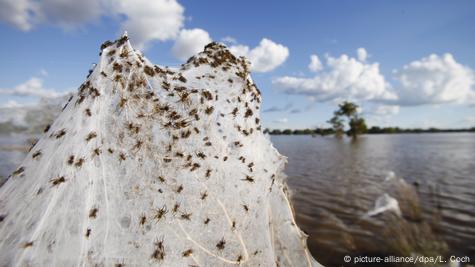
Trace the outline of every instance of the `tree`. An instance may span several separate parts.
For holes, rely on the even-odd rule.
[[[344,131],[344,127],[343,120],[336,114],[327,122],[332,125],[334,132],[336,137],[340,138],[343,135]]]
[[[284,129],[286,130],[282,131],[282,134],[287,135],[291,135],[292,134],[292,130],[290,129]]]
[[[351,118],[349,123],[350,127],[349,134],[350,136],[351,134],[352,138],[357,138],[358,135],[362,134],[367,132],[367,127],[364,119],[356,115],[355,117]]]
[[[340,104],[339,103],[339,108],[336,112],[335,110],[335,115],[340,116],[345,116],[348,118],[350,118],[358,114],[358,106],[352,102],[346,101]]]
[[[333,127],[336,136],[339,137],[344,133],[344,120],[341,118],[345,116],[348,121],[349,127],[350,128],[347,132],[347,135],[349,135],[353,138],[356,139],[358,135],[362,134],[367,132],[367,127],[364,118],[360,117],[358,110],[358,105],[348,101],[339,104],[339,109],[334,112],[334,116],[328,121]]]

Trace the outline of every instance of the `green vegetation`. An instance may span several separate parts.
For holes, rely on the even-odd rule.
[[[383,127],[373,126],[367,130],[366,134],[399,134],[422,133],[450,133],[471,132],[475,132],[475,127],[470,128],[452,129],[445,129],[431,128],[427,129],[415,128],[410,128],[406,129],[397,127]],[[332,128],[318,128],[314,129],[297,129],[293,130],[289,129],[282,130],[276,129],[266,129],[265,132],[274,135],[320,135],[322,136],[335,134],[335,130]]]
[[[365,133],[367,131],[367,127],[364,118],[360,117],[358,110],[358,105],[348,101],[339,104],[339,109],[334,112],[334,116],[328,121],[333,127],[336,137],[341,137],[344,132],[344,118],[348,119],[349,130],[345,133],[350,136],[354,139],[356,139],[358,135]]]
[[[422,133],[450,133],[471,132],[475,132],[475,127],[462,129],[445,129],[431,128],[427,129],[415,128],[410,128],[406,129],[397,127],[383,127],[373,126],[366,131],[366,134],[399,134]],[[317,128],[315,129],[297,129],[293,130],[289,129],[282,130],[276,129],[265,129],[264,133],[268,133],[272,135],[320,135],[322,136],[335,134],[335,130],[332,128]]]
[[[333,127],[324,128],[306,129],[287,129],[283,130],[277,129],[265,129],[263,133],[268,133],[272,135],[319,135],[323,136],[330,135],[334,135],[341,138],[345,133],[355,139],[359,134],[395,134],[418,133],[448,133],[471,132],[475,132],[475,127],[455,129],[440,129],[432,127],[427,129],[415,128],[408,128],[406,129],[398,127],[385,127],[373,126],[368,129],[365,120],[358,114],[358,105],[348,101],[339,104],[339,109],[334,112],[334,116],[327,122]],[[349,130],[345,131],[345,118],[348,122]]]

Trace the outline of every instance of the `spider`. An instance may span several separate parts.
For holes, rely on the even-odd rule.
[[[90,210],[89,215],[90,218],[96,218],[98,210],[97,208],[94,208]]]
[[[193,252],[193,250],[191,249],[189,249],[185,251],[182,253],[183,258],[184,257],[189,257]]]
[[[162,208],[158,209],[155,210],[155,214],[154,214],[153,218],[157,220],[158,223],[168,212],[168,211],[165,205]]]
[[[241,179],[244,181],[246,181],[252,183],[254,182],[254,178],[251,176],[247,175],[245,179]]]
[[[86,137],[86,141],[89,141],[97,137],[97,134],[93,131],[94,132],[90,132]]]
[[[60,177],[52,179],[50,181],[52,184],[52,186],[56,186],[60,184],[65,182],[67,180],[63,177],[65,176],[60,176]]]
[[[224,238],[224,236],[217,244],[216,246],[218,250],[223,250],[225,247],[226,242]]]
[[[155,248],[153,252],[151,257],[156,260],[161,261],[164,259],[165,255],[165,249],[163,243],[164,243],[163,238],[160,240],[155,242],[154,244]]]
[[[41,156],[42,153],[41,150],[38,151],[32,154],[32,158],[34,159],[40,156]]]
[[[187,221],[191,220],[192,213],[182,213],[180,217],[181,217],[181,219],[185,220],[189,220]]]

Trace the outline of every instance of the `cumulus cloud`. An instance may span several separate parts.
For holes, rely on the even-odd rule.
[[[273,84],[288,94],[299,94],[307,96],[307,98],[317,102],[350,100],[357,101],[370,101],[375,103],[384,104],[375,112],[393,114],[399,110],[399,106],[452,103],[458,103],[475,104],[475,74],[474,70],[457,62],[452,55],[448,53],[440,56],[434,54],[411,62],[400,69],[394,71],[394,76],[390,83],[380,72],[379,64],[368,62],[368,52],[363,48],[358,48],[357,57],[354,58],[344,54],[337,57],[325,56],[326,61],[323,65],[315,54],[311,56],[310,70],[317,72],[314,77],[282,76],[273,80]]]
[[[21,96],[27,96],[40,97],[49,98],[58,97],[66,93],[61,93],[56,91],[52,89],[48,89],[44,88],[43,84],[43,80],[36,77],[33,77],[28,80],[18,85],[13,88],[0,89],[0,94],[6,95]]]
[[[363,100],[396,100],[397,98],[386,79],[380,72],[378,63],[367,63],[344,54],[338,57],[326,56],[326,63],[314,77],[306,78],[287,76],[279,77],[273,80],[273,84],[284,90],[287,94],[300,94],[305,95],[317,101],[321,102],[335,100],[351,99],[356,101]]]
[[[357,51],[357,56],[358,60],[363,62],[366,61],[366,60],[368,56],[367,52],[365,48],[358,48]]]
[[[371,109],[370,109],[368,113],[372,114],[370,115],[384,116],[395,115],[399,113],[400,107],[397,105],[378,105]]]
[[[192,29],[188,30],[186,29],[182,29],[179,34],[172,49],[173,54],[178,58],[182,60],[186,60],[191,56],[203,50],[205,45],[206,45],[212,41],[208,33],[201,29]]]
[[[30,0],[2,0],[0,3],[0,20],[12,25],[17,28],[24,31],[30,30],[37,19],[35,14],[39,13],[38,12],[38,5],[34,2]]]
[[[284,63],[287,58],[289,54],[288,48],[281,44],[278,44],[267,38],[263,38],[257,47],[250,49],[249,46],[239,45],[231,46],[230,50],[233,54],[246,57],[251,63],[251,70],[257,72],[267,72],[272,70]]]
[[[44,0],[40,1],[32,0],[2,0],[0,3],[0,20],[5,22],[24,31],[29,30],[43,23],[57,25],[64,28],[75,28],[89,23],[103,17],[111,17],[121,20],[121,28],[128,31],[132,40],[137,47],[141,48],[148,42],[154,40],[169,40],[175,38],[183,26],[184,20],[184,8],[175,0],[156,0],[152,1],[146,0],[129,1],[111,0],[85,0],[81,1],[67,0]]]
[[[127,30],[130,34],[131,39],[139,48],[151,40],[159,40],[161,41],[173,39],[176,37],[183,25],[184,21],[184,9],[176,0],[152,0],[121,1],[115,0],[115,12],[125,15],[126,19],[122,25],[122,29]]]
[[[323,66],[318,56],[314,54],[310,56],[310,60],[311,60],[308,66],[309,70],[314,71],[312,72],[317,72],[321,70]]]
[[[427,57],[412,62],[406,65],[400,70],[395,72],[395,78],[399,84],[397,91],[400,96],[400,104],[405,105],[441,104],[442,103],[475,103],[475,92],[474,88],[475,82],[475,75],[473,70],[456,62],[454,57],[448,53],[441,56],[433,54]]]
[[[5,108],[15,108],[21,107],[25,106],[13,100],[9,100],[9,101],[0,107]]]

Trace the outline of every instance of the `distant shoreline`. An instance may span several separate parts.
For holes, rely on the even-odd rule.
[[[435,128],[421,129],[415,128],[409,129],[405,129],[397,127],[387,127],[383,128],[377,127],[372,127],[362,134],[412,134],[435,133],[475,133],[475,127],[463,129],[441,129]],[[274,130],[266,129],[265,132],[271,135],[319,135],[321,136],[332,135],[336,132],[331,128],[318,128],[316,129],[298,129],[294,130],[288,129],[283,130],[275,129]]]

